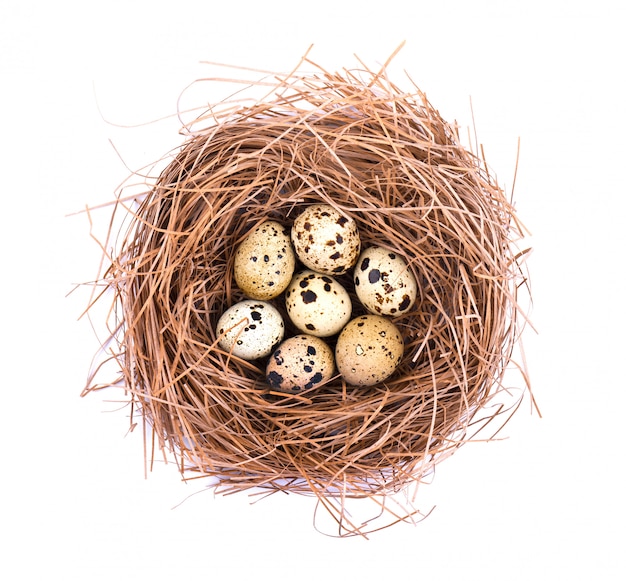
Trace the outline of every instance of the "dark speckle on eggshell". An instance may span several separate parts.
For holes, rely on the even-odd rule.
[[[284,379],[282,375],[281,375],[275,371],[271,371],[267,376],[268,383],[269,383],[271,387],[276,388],[280,388],[281,384],[282,384]]]
[[[307,389],[310,389],[323,380],[323,376],[321,372],[316,372],[308,383],[304,386],[306,390]]]
[[[301,292],[302,299],[305,304],[309,304],[315,302],[317,299],[317,295],[314,291],[308,290]]]
[[[407,295],[404,295],[403,299],[399,306],[400,311],[401,310],[405,310],[410,306],[411,302],[411,297]]]

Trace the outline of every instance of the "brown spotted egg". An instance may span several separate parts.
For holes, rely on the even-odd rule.
[[[291,231],[291,238],[296,254],[304,266],[316,272],[331,275],[339,275],[348,271],[357,261],[360,250],[360,239],[356,223],[352,218],[346,216],[330,205],[324,204],[314,204],[306,208],[294,221]]]
[[[290,240],[289,230],[278,222],[274,221],[267,221],[256,227],[246,236],[237,249],[234,258],[234,275],[237,286],[250,298],[262,300],[269,300],[278,296],[285,290],[291,280],[295,267],[295,255]]]
[[[319,337],[328,337],[338,333],[350,319],[352,310],[351,298],[345,288],[337,281],[333,277],[318,273],[307,269],[296,274],[287,289],[285,295],[285,300],[287,312],[294,325],[302,332]]]
[[[399,316],[408,310],[415,302],[417,295],[417,283],[405,260],[397,254],[382,247],[372,246],[362,252],[355,267],[353,274],[356,294],[365,308],[371,313],[392,316]]]
[[[217,322],[218,343],[221,348],[235,356],[248,360],[253,360],[269,355],[282,340],[284,336],[284,322],[280,313],[274,306],[267,302],[248,299],[235,304],[224,312]]]
[[[337,340],[335,351],[335,359],[337,367],[345,381],[351,385],[368,386],[376,385],[389,377],[395,370],[399,364],[403,355],[404,345],[400,330],[388,318],[371,314],[358,317],[349,322],[342,331]]]
[[[283,341],[272,354],[268,361],[266,369],[266,379],[271,388],[278,391],[293,393],[298,393],[306,391],[331,379],[335,370],[333,352],[329,346],[320,338],[306,334],[300,334]]]

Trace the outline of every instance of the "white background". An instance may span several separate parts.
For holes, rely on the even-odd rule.
[[[620,2],[361,1],[273,2],[57,2],[3,0],[0,6],[0,241],[3,312],[0,318],[2,469],[0,575],[3,579],[160,579],[259,578],[483,580],[624,579],[624,453],[622,444],[626,381],[624,377],[624,234],[625,104],[624,69],[626,11]],[[89,294],[71,289],[96,275],[100,250],[90,238],[86,215],[66,215],[108,201],[129,172],[153,161],[180,142],[175,119],[129,129],[174,113],[178,95],[191,81],[214,73],[202,60],[283,71],[293,67],[312,43],[312,58],[330,70],[356,66],[355,53],[372,68],[384,61],[403,40],[407,42],[390,69],[399,78],[405,68],[446,119],[471,127],[471,101],[480,143],[502,186],[511,191],[518,140],[521,144],[515,195],[519,215],[532,232],[529,264],[534,301],[531,317],[538,332],[525,333],[526,357],[542,420],[526,401],[497,442],[469,444],[439,466],[433,483],[421,490],[418,504],[433,513],[418,526],[397,525],[368,539],[330,539],[312,528],[313,501],[288,495],[255,502],[246,494],[222,497],[181,482],[176,466],[160,464],[144,479],[142,433],[127,433],[128,419],[105,394],[79,398],[97,342],[87,320],[77,321]],[[217,98],[207,85],[206,102]]]

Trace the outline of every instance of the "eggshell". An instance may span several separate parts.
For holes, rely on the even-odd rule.
[[[347,383],[360,386],[370,386],[378,384],[391,376],[400,363],[404,349],[403,339],[399,328],[387,318],[377,315],[368,314],[358,317],[350,321],[342,331],[337,340],[335,351],[335,357],[337,368]]]
[[[310,389],[330,379],[334,372],[334,358],[332,349],[320,338],[305,334],[300,334],[283,341],[269,358],[266,370],[267,383],[275,390],[292,393],[299,393]]]
[[[284,337],[284,322],[280,313],[274,306],[267,302],[248,299],[238,303],[227,309],[219,319],[217,325],[218,343],[221,348],[235,356],[248,360],[253,360],[269,355]]]
[[[300,331],[319,337],[328,337],[338,333],[350,319],[352,310],[351,298],[344,287],[331,276],[320,274],[307,269],[296,274],[286,291],[285,296],[287,312],[291,320]]]
[[[295,254],[291,245],[289,229],[275,221],[267,221],[253,229],[240,244],[235,253],[234,260],[234,275],[237,286],[250,298],[262,300],[269,300],[278,296],[285,290],[291,280],[295,267]]]
[[[417,283],[404,258],[394,252],[373,245],[362,252],[355,267],[353,275],[356,293],[360,301],[369,312],[376,314],[395,316],[403,314],[414,304],[417,296]]]
[[[356,222],[328,204],[315,204],[306,208],[294,221],[291,231],[291,237],[296,254],[305,267],[319,273],[331,275],[339,275],[348,271],[356,262],[358,258],[361,244]]]

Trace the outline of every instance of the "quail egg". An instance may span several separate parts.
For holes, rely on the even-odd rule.
[[[386,379],[395,371],[401,360],[404,349],[403,339],[400,330],[387,318],[377,315],[370,314],[357,317],[352,320],[344,327],[337,340],[335,351],[335,357],[337,368],[347,383],[360,386],[370,386],[378,384]]]
[[[329,337],[339,332],[350,319],[352,310],[351,298],[345,288],[332,277],[311,271],[307,269],[296,274],[287,289],[285,295],[287,313],[295,326],[302,332],[319,337]]]
[[[278,296],[285,290],[291,280],[295,267],[295,255],[290,240],[289,229],[275,221],[267,221],[254,228],[245,238],[237,248],[234,259],[234,275],[237,286],[250,298],[262,300],[269,300]]]
[[[407,311],[415,302],[417,295],[417,283],[406,262],[400,255],[381,247],[373,246],[364,250],[361,254],[354,269],[353,277],[357,296],[365,308],[371,313],[384,315],[397,316]]]
[[[281,343],[269,358],[266,369],[266,376],[268,384],[275,390],[292,393],[299,393],[310,389],[330,379],[334,372],[334,357],[331,348],[320,338],[306,334],[300,334],[287,339]]]
[[[248,299],[235,304],[224,312],[217,322],[218,343],[221,348],[235,356],[248,360],[258,359],[269,355],[284,337],[284,322],[280,313],[274,306],[267,302]]]
[[[325,204],[314,204],[306,208],[294,221],[291,231],[291,237],[296,254],[305,267],[319,273],[331,275],[339,275],[348,271],[357,261],[360,249],[360,239],[356,223],[353,219],[344,215],[332,206]]]

